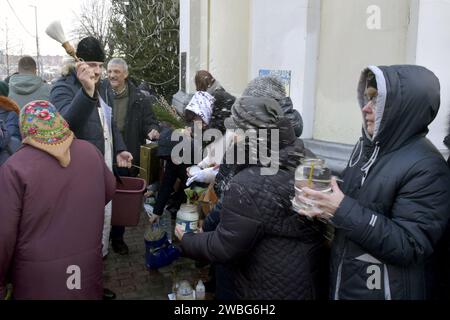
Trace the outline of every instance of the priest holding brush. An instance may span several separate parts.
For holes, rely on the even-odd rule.
[[[78,61],[57,80],[51,91],[51,102],[66,120],[77,138],[89,141],[99,149],[104,156],[106,164],[112,172],[114,163],[119,167],[131,167],[133,158],[127,150],[122,137],[114,121],[111,106],[104,101],[114,102],[113,97],[102,97],[98,91],[105,55],[102,45],[99,40],[93,37],[86,37],[79,42],[74,56]],[[109,237],[111,225],[111,201],[105,208],[105,216],[102,241],[103,248],[102,252],[104,258],[108,253]],[[108,291],[104,293],[109,298],[114,298],[114,294]]]

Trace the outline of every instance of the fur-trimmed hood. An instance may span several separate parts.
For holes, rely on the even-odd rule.
[[[75,71],[75,65],[76,63],[74,59],[70,57],[71,58],[68,58],[63,61],[63,65],[61,68],[61,76],[67,76],[74,71]]]

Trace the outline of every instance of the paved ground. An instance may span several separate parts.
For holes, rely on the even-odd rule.
[[[143,212],[138,226],[127,228],[124,239],[129,248],[129,255],[122,256],[117,254],[110,248],[110,252],[105,262],[104,282],[104,286],[114,291],[117,295],[117,299],[126,300],[130,299],[137,300],[168,300],[168,294],[172,292],[172,287],[176,281],[183,280],[188,280],[194,288],[198,280],[201,279],[206,282],[208,274],[208,267],[196,268],[193,260],[185,258],[180,258],[170,265],[155,271],[146,269],[145,260],[144,227],[148,224],[147,215]],[[174,225],[174,220],[172,220],[172,230]]]

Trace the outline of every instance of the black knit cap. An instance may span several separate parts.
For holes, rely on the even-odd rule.
[[[102,45],[99,40],[91,36],[84,38],[79,42],[77,48],[76,55],[85,61],[104,62],[106,58],[104,50]]]

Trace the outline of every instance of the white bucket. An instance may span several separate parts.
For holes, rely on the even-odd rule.
[[[182,204],[178,212],[177,211],[176,225],[180,226],[184,232],[194,232],[197,230],[199,217],[198,210],[196,205],[188,204]]]

